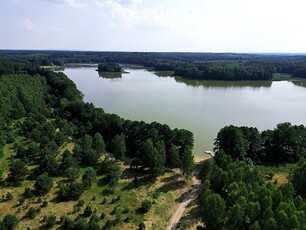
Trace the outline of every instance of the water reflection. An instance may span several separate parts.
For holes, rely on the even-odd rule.
[[[304,87],[306,87],[306,80],[293,80],[292,83],[297,86]]]
[[[221,81],[201,80],[196,80],[184,79],[180,77],[175,77],[175,81],[178,83],[183,83],[189,86],[197,87],[212,88],[238,88],[249,87],[256,88],[267,87],[267,88],[272,86],[272,81]]]
[[[152,73],[159,77],[171,77],[174,73],[174,71],[156,71]]]
[[[99,76],[100,77],[106,79],[118,79],[122,78],[122,72],[98,72]]]

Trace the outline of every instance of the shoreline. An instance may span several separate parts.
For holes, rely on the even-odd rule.
[[[212,157],[208,154],[201,154],[200,156],[198,155],[194,155],[194,157],[195,163],[199,163],[211,158]]]

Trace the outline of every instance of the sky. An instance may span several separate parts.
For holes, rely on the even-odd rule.
[[[300,0],[1,0],[0,7],[0,49],[32,49],[67,50],[118,51],[190,52],[234,52],[251,53],[255,52],[280,53],[306,53],[306,0]]]

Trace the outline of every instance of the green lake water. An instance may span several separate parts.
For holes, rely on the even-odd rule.
[[[279,123],[288,121],[294,124],[306,124],[306,81],[283,81],[271,82],[267,81],[243,82],[205,81],[186,80],[179,78],[167,77],[167,73],[157,74],[142,68],[123,68],[130,74],[117,75],[113,77],[109,74],[100,77],[95,67],[66,67],[64,73],[75,82],[79,90],[83,91],[85,101],[93,103],[97,107],[102,107],[107,113],[114,113],[126,119],[150,122],[155,121],[168,124],[172,128],[183,128],[193,132],[195,141],[194,156],[203,157],[205,150],[212,150],[214,141],[219,130],[223,127],[231,124],[239,126],[253,126],[261,130],[274,128]]]

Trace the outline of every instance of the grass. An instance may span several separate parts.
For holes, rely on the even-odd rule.
[[[176,199],[189,189],[189,184],[184,182],[180,176],[178,169],[173,170],[169,170],[162,176],[158,177],[154,183],[149,183],[145,181],[143,177],[139,177],[143,182],[141,186],[137,188],[133,188],[133,176],[135,173],[129,170],[128,166],[121,163],[120,166],[124,172],[124,174],[113,194],[107,194],[108,186],[103,184],[95,183],[91,189],[85,191],[80,199],[84,201],[84,206],[79,208],[79,210],[75,208],[77,201],[61,202],[57,202],[56,198],[59,187],[59,183],[66,179],[61,177],[53,178],[54,186],[48,194],[40,198],[26,199],[23,204],[18,204],[18,197],[19,199],[27,186],[32,189],[35,181],[27,180],[23,181],[20,187],[8,187],[4,184],[0,189],[0,198],[4,196],[9,192],[13,194],[13,199],[8,201],[0,200],[0,220],[5,215],[9,213],[15,214],[19,218],[20,222],[17,229],[27,229],[28,226],[32,229],[40,229],[43,224],[42,219],[47,215],[54,213],[58,222],[62,215],[66,215],[73,220],[82,214],[86,206],[89,204],[99,217],[104,213],[106,214],[105,218],[99,222],[100,226],[104,226],[107,221],[116,219],[116,215],[113,210],[117,209],[116,213],[120,215],[121,222],[111,229],[137,229],[139,223],[144,221],[148,229],[165,229],[174,211],[178,205]],[[0,164],[7,172],[8,166],[8,159],[15,152],[11,149],[11,145],[6,145],[4,149],[4,155],[0,160]],[[154,202],[152,207],[147,213],[143,214],[139,212],[139,208],[144,199],[148,199]],[[32,207],[42,209],[33,219],[29,219],[25,217],[26,213]],[[67,149],[72,151],[74,143],[66,143],[59,148],[59,154]],[[48,207],[40,207],[44,199],[48,201]],[[60,226],[56,224],[52,229],[56,229]],[[2,178],[5,179],[6,175],[5,173]],[[103,179],[102,175],[97,179]],[[126,218],[130,219],[125,223]],[[107,202],[103,202],[105,198]]]
[[[280,185],[286,183],[288,180],[290,175],[295,169],[297,165],[296,163],[286,163],[282,164],[278,164],[262,165],[255,166],[261,170],[261,171],[265,180],[267,181],[271,181],[272,183],[276,183]]]
[[[291,74],[279,73],[274,73],[272,77],[272,80],[275,81],[283,81],[290,80],[291,78]]]

